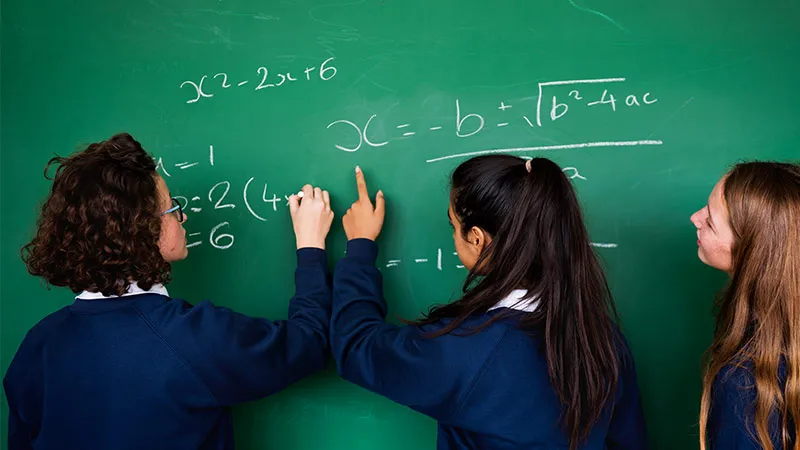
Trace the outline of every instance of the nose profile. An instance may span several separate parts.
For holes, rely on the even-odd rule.
[[[700,229],[702,225],[702,218],[700,217],[702,214],[703,210],[698,210],[690,216],[690,220],[694,225],[697,229]]]

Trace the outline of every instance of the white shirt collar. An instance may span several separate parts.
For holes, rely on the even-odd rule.
[[[159,283],[153,285],[149,290],[145,290],[139,287],[138,283],[133,282],[129,287],[126,293],[122,295],[123,297],[127,296],[151,293],[165,296],[169,296],[166,287]],[[99,292],[94,292],[84,291],[75,297],[76,299],[87,300],[114,298],[120,297],[115,295],[110,296],[106,296]]]
[[[536,310],[539,302],[535,297],[530,299],[525,299],[523,298],[529,294],[527,290],[518,289],[512,291],[512,292],[489,309],[489,311],[500,308],[508,308],[525,312],[532,312]]]

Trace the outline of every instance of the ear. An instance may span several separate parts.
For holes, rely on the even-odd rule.
[[[469,232],[467,241],[469,242],[473,250],[476,255],[480,255],[483,251],[488,245],[491,239],[488,233],[487,233],[482,229],[478,227],[472,227]]]

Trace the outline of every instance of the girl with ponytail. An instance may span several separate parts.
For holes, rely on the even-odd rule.
[[[381,274],[375,265],[377,247],[375,242],[384,221],[384,196],[379,190],[373,206],[361,170],[356,170],[359,198],[342,218],[348,241],[347,255],[338,263],[334,277],[331,343],[338,370],[345,379],[438,420],[438,449],[646,449],[647,445],[633,358],[616,324],[617,316],[603,270],[592,248],[575,191],[560,167],[546,158],[527,160],[503,154],[475,157],[461,164],[452,175],[448,214],[457,254],[468,272],[460,300],[433,308],[427,315],[402,327],[386,323]]]

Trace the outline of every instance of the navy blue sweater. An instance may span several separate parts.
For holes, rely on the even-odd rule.
[[[423,327],[407,326],[400,327],[385,323],[386,307],[382,293],[382,277],[375,265],[377,245],[369,239],[355,239],[348,243],[347,255],[338,263],[334,273],[331,345],[340,373],[345,379],[433,418],[439,422],[438,449],[569,449],[569,440],[559,423],[561,405],[550,383],[542,342],[519,329],[512,320],[500,320],[478,333],[465,336],[449,334],[436,338],[425,338],[420,334],[442,328],[444,322]],[[647,448],[645,429],[634,366],[625,346],[625,363],[614,402],[594,428],[582,449],[615,449],[638,450]],[[499,309],[467,320],[455,333],[461,333],[482,323]]]
[[[107,299],[81,300],[46,317],[26,335],[7,372],[4,383],[10,411],[8,434],[9,450],[26,449],[134,450],[181,449],[230,449],[234,448],[230,405],[262,398],[322,369],[327,357],[331,300],[330,283],[324,250],[308,248],[297,251],[298,264],[295,274],[296,292],[289,306],[288,321],[273,321],[245,316],[204,301],[193,307],[183,301],[150,293]]]
[[[716,378],[712,390],[712,405],[707,430],[709,444],[711,450],[761,450],[762,448],[758,440],[755,425],[756,389],[752,361],[741,365],[729,365],[722,369]],[[791,450],[796,439],[793,422],[789,419],[790,446],[784,447],[782,443],[781,432],[783,421],[782,415],[776,412],[771,415],[768,426],[774,450]],[[786,377],[786,365],[783,361],[779,368],[778,379],[781,390],[785,389]]]

